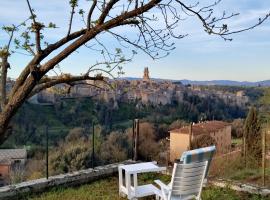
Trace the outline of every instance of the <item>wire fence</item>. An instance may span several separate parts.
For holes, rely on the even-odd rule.
[[[167,137],[160,140],[152,136],[157,133],[150,131],[153,127],[146,121],[134,120],[131,127],[124,131],[113,131],[108,134],[104,133],[100,125],[94,123],[90,123],[82,129],[71,129],[67,137],[63,138],[55,147],[55,141],[49,135],[55,131],[48,126],[44,126],[44,132],[45,142],[44,146],[29,150],[29,157],[25,166],[15,165],[10,169],[9,177],[5,179],[5,184],[9,184],[21,182],[27,180],[31,180],[69,172],[77,171],[82,169],[95,167],[122,161],[129,159],[147,161],[157,161],[159,164],[169,166],[170,162],[169,147],[169,141]],[[257,185],[270,188],[270,128],[266,128],[262,131],[262,135],[260,143],[262,152],[259,157],[254,157],[244,153],[244,139],[238,139],[237,145],[232,145],[231,151],[224,154],[219,154],[214,157],[212,161],[209,176],[210,179],[222,179]]]
[[[215,156],[213,160],[211,165],[210,176],[213,178],[223,179],[237,182],[246,183],[253,185],[270,188],[270,133],[269,128],[264,128],[261,133],[261,138],[258,142],[260,143],[260,154],[256,156],[250,154],[245,152],[245,147],[244,139],[240,140],[243,142],[238,143],[237,147],[233,149],[230,153],[218,156]]]

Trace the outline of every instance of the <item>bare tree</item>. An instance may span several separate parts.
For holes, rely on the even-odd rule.
[[[95,0],[88,1],[90,7],[79,9],[78,4],[78,0],[70,0],[69,2],[71,9],[69,23],[67,27],[67,34],[57,41],[49,44],[44,38],[44,30],[50,28],[57,28],[53,22],[46,25],[38,20],[38,16],[30,2],[26,0],[29,9],[30,17],[18,25],[4,26],[3,30],[9,34],[9,41],[0,49],[1,67],[1,103],[0,126],[0,144],[4,141],[11,132],[10,121],[14,115],[27,98],[42,90],[60,83],[74,84],[80,80],[85,80],[104,81],[104,74],[111,74],[112,70],[117,70],[118,74],[122,74],[122,64],[130,61],[136,53],[136,50],[140,50],[147,54],[154,59],[161,58],[168,55],[175,47],[172,38],[180,39],[186,36],[186,34],[177,34],[177,26],[186,18],[193,17],[200,21],[204,30],[209,34],[219,36],[225,40],[231,40],[230,35],[252,29],[261,24],[269,17],[269,13],[262,17],[252,26],[239,30],[230,30],[225,21],[239,14],[237,13],[228,14],[224,11],[220,16],[214,16],[214,7],[222,1],[218,0],[211,4],[204,6],[200,6],[199,2],[193,5],[188,4],[180,0],[130,0],[126,1],[122,0],[109,0],[105,1]],[[86,72],[80,76],[75,76],[63,74],[50,79],[47,74],[58,66],[60,62],[67,58],[72,53],[77,51],[81,47],[86,47],[90,50],[99,51],[103,56],[104,60],[95,64]],[[14,53],[22,53],[21,50],[26,54],[32,57],[30,61],[23,67],[10,92],[6,92],[7,77],[7,73],[10,66],[9,59]],[[103,43],[99,38],[106,34],[110,35],[119,42],[119,48],[112,52],[108,44]],[[80,16],[85,23],[85,27],[79,30],[73,31],[74,16]],[[123,25],[128,32],[133,34],[124,34],[117,32],[117,29]],[[127,52],[132,47],[135,48],[130,53],[126,59]],[[124,54],[121,48],[125,48]],[[20,33],[19,38],[15,35]]]

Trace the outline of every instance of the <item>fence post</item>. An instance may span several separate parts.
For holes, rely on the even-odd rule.
[[[130,153],[132,153],[131,157],[134,161],[134,157],[135,153],[134,155],[135,141],[135,120],[134,118],[132,125],[132,145],[131,143],[132,147],[132,152]]]
[[[246,149],[246,135],[244,132],[243,137],[243,148],[244,162],[245,168],[247,168],[247,163],[246,154],[247,156]]]
[[[192,137],[193,131],[193,125],[191,121],[190,125],[189,134],[189,150],[191,150]]]
[[[48,165],[48,144],[49,146],[48,141],[48,126],[47,124],[45,128],[46,138],[46,178],[47,180],[49,176]]]
[[[266,149],[266,130],[265,128],[262,132],[262,178],[263,186],[265,186],[265,169],[266,165],[265,161],[266,155],[265,157]]]
[[[135,135],[134,148],[134,156],[133,160],[137,161],[138,160],[138,156],[139,140],[139,119],[135,119],[135,126],[134,131]]]
[[[95,160],[95,148],[94,150],[95,143],[94,142],[95,138],[94,135],[95,137],[94,131],[95,133],[94,127],[95,129],[94,125],[95,127],[93,120],[92,122],[92,168],[96,167],[95,166],[94,164]]]

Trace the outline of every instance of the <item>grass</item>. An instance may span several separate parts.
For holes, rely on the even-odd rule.
[[[239,154],[231,155],[227,157],[220,157],[212,161],[210,171],[210,177],[213,178],[229,179],[230,180],[239,182],[244,183],[248,183],[253,185],[262,186],[262,170],[261,165],[257,160],[250,158],[246,159],[248,160],[247,167],[245,167],[245,163],[243,158],[240,153]],[[270,188],[270,164],[267,160],[265,172],[265,186],[269,188]]]
[[[242,145],[242,141],[243,143],[242,138],[233,138],[232,141],[232,143],[238,145]]]
[[[23,198],[23,200],[123,200],[126,198],[120,198],[118,194],[118,181],[117,177],[111,177],[106,179],[105,179],[94,182],[90,184],[79,186],[81,187],[69,188],[57,188],[42,194]],[[211,187],[209,187],[203,190],[202,200],[270,200],[270,197],[262,197],[258,195],[252,195],[243,193],[239,193],[225,188],[226,189]],[[165,182],[168,182],[170,177],[162,175],[149,174],[139,175],[139,184],[145,183],[147,182],[151,182],[155,179],[160,179]],[[154,200],[154,196],[141,199],[144,200]]]
[[[246,169],[236,170],[227,177],[229,179],[242,182],[245,183],[247,182],[248,183],[254,184],[260,186],[262,186],[262,172],[261,168],[253,169],[248,168]],[[266,168],[265,174],[266,173],[265,177],[265,181],[266,187],[269,187],[270,185],[270,168]]]
[[[259,169],[254,169],[246,168],[248,169],[244,169],[236,171],[229,176],[230,179],[235,180],[240,180],[238,181],[244,180],[248,178],[254,178],[259,177],[260,179],[261,175],[261,170]]]

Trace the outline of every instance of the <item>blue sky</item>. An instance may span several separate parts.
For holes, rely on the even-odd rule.
[[[179,32],[190,35],[182,40],[175,40],[176,48],[168,57],[158,60],[153,60],[142,52],[139,52],[132,62],[124,66],[125,76],[139,77],[142,76],[144,66],[149,68],[151,77],[159,78],[178,79],[205,80],[215,80],[224,79],[246,81],[254,81],[270,79],[270,61],[269,57],[270,47],[270,20],[253,30],[239,34],[233,36],[233,42],[226,42],[220,38],[214,36],[210,36],[202,31],[201,25],[196,18],[189,18],[180,24]],[[225,0],[216,8],[217,12],[225,9],[229,12],[240,12],[241,15],[228,22],[234,29],[242,28],[257,22],[257,19],[265,14],[270,12],[270,0]],[[58,0],[35,1],[32,0],[33,7],[36,11],[40,21],[48,23],[53,20],[59,26],[64,28],[49,31],[47,36],[48,41],[52,42],[66,35],[66,25],[68,21],[70,10],[68,6],[68,1]],[[26,1],[18,0],[0,0],[0,25],[8,25],[14,23],[19,23],[29,15],[27,8]],[[82,47],[79,52],[72,55],[60,65],[62,71],[77,74],[83,73],[92,64],[98,60],[98,55]],[[14,54],[11,59],[11,64],[12,68],[9,73],[9,77],[17,77],[20,71],[30,58],[19,54]],[[74,26],[73,30],[79,29],[83,26],[80,18],[74,20]],[[8,40],[5,34],[2,30],[0,33],[0,44],[1,46]],[[111,39],[105,36],[100,38],[104,43],[112,45]],[[81,0],[80,7],[87,7],[87,2]],[[201,0],[202,3],[213,2],[208,0]]]

